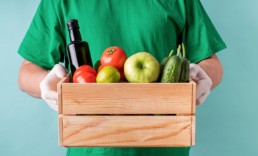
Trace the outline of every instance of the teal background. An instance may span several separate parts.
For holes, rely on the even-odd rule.
[[[258,64],[258,29],[258,0],[244,0],[240,1],[230,0],[219,1],[211,0],[202,0],[202,3],[217,29],[229,47],[218,54],[224,68],[224,79],[220,86],[214,89],[204,104],[197,108],[197,130],[196,145],[191,150],[191,156],[257,156],[258,138],[258,81],[258,74],[257,70]],[[18,69],[22,59],[16,52],[22,39],[27,30],[38,5],[40,0],[12,0],[6,1],[0,0],[0,51],[1,55],[0,68],[1,73],[0,92],[0,155],[7,156],[58,156],[65,155],[65,148],[58,146],[57,127],[57,113],[51,110],[42,100],[33,98],[20,91],[17,86]]]

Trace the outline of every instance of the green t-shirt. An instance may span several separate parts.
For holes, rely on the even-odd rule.
[[[56,64],[64,61],[67,55],[66,49],[66,45],[70,43],[69,34],[66,26],[66,22],[71,19],[77,19],[79,22],[82,39],[88,42],[92,58],[93,63],[99,59],[104,49],[111,46],[118,46],[124,49],[128,57],[137,52],[142,51],[150,52],[160,61],[169,54],[172,49],[176,50],[178,43],[184,42],[187,53],[187,57],[191,62],[196,63],[225,48],[225,44],[211,22],[199,0],[102,0],[42,0],[30,26],[22,42],[18,52],[23,58],[36,64],[46,69],[50,69]],[[150,156],[159,155],[187,156],[189,153],[189,148],[70,148],[66,154],[70,156],[92,155],[96,156],[109,155],[116,156],[120,155],[127,156],[146,155]]]

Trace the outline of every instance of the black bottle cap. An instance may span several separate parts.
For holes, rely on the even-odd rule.
[[[67,21],[68,30],[75,29],[79,29],[78,20],[74,19],[70,19],[72,20]]]

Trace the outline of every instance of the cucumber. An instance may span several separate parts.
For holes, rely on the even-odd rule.
[[[181,72],[179,80],[179,82],[189,82],[189,73],[190,63],[186,57],[186,52],[183,42],[182,44],[182,48],[183,54],[181,60],[182,61],[181,68]]]
[[[160,66],[160,72],[158,80],[160,82],[162,77],[163,71],[166,64],[169,59],[173,54],[174,50],[171,50],[169,54],[170,55],[166,57],[161,61]]]
[[[179,55],[180,55],[181,47],[181,45],[180,44],[177,50],[177,55],[173,56],[170,57],[165,65],[165,67],[164,67],[162,76],[161,81],[163,83],[170,83],[179,82],[180,75],[181,71],[181,59]]]
[[[165,66],[165,65],[169,59],[173,54],[174,50],[171,50],[169,54],[169,56],[165,57],[160,64],[160,71],[164,71],[163,70]]]

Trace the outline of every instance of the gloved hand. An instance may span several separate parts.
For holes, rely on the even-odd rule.
[[[57,100],[58,99],[57,86],[58,82],[67,75],[67,71],[62,65],[58,64],[57,63],[42,81],[41,80],[40,86],[41,94],[41,98],[45,100],[46,102],[53,110],[58,111],[58,107]]]
[[[211,89],[212,83],[211,79],[209,77],[203,69],[197,64],[190,63],[190,78],[194,81],[196,82],[196,105],[199,105],[203,103],[209,94]]]

